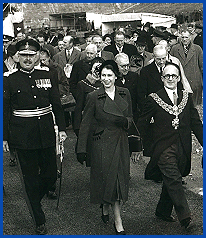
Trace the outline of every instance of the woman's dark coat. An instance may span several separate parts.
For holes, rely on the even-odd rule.
[[[119,126],[117,122],[118,122],[120,118],[127,118],[128,128],[132,118],[132,106],[130,94],[127,88],[116,87],[115,94],[115,99],[111,100],[105,92],[104,87],[101,87],[100,89],[88,94],[87,101],[83,115],[83,119],[80,128],[77,149],[77,153],[86,153],[87,141],[91,126],[95,120],[96,127],[92,137],[92,148],[91,171],[90,183],[91,185],[90,201],[93,203],[99,203],[107,202],[113,204],[115,201],[114,193],[116,192],[118,183],[120,189],[121,199],[125,202],[128,198],[129,173],[130,167],[130,161],[128,141],[127,132],[126,128]]]

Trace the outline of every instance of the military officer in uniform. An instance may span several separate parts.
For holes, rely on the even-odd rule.
[[[59,96],[57,75],[51,73],[47,67],[41,68],[35,65],[40,47],[39,43],[35,40],[26,38],[16,44],[16,48],[19,52],[19,67],[11,72],[7,72],[4,76],[3,121],[4,127],[3,148],[4,152],[9,150],[8,144],[15,148],[19,163],[24,184],[26,201],[36,226],[36,234],[43,235],[47,233],[45,215],[41,207],[41,200],[48,190],[55,182],[57,178],[57,171],[55,146],[56,144],[54,126],[54,117],[58,127],[60,140],[64,141],[66,137],[64,116]]]

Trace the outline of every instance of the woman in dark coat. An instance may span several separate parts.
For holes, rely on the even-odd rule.
[[[132,105],[129,91],[125,88],[115,86],[115,81],[118,77],[119,73],[117,64],[112,60],[107,60],[100,66],[100,77],[103,84],[103,87],[88,94],[79,133],[77,149],[77,155],[80,159],[86,157],[87,142],[91,127],[95,124],[95,129],[92,136],[92,149],[91,166],[90,183],[91,187],[90,192],[90,203],[101,204],[102,212],[102,219],[106,224],[109,220],[109,206],[112,205],[115,221],[114,226],[116,233],[121,235],[125,234],[120,213],[120,201],[126,202],[128,198],[130,159],[128,141],[127,131],[131,123],[132,117]]]
[[[78,138],[79,130],[82,118],[82,113],[84,109],[86,101],[86,98],[88,94],[89,93],[100,88],[102,86],[103,86],[100,80],[99,69],[100,65],[105,61],[100,57],[95,57],[91,62],[91,69],[86,78],[86,79],[79,81],[77,85],[77,93],[76,104],[74,112],[74,116],[73,129]],[[88,142],[86,165],[88,167],[90,166],[90,162],[91,138]],[[79,162],[83,164],[84,161],[79,160]]]

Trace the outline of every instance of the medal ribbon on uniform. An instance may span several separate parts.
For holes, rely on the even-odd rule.
[[[179,126],[179,117],[178,119],[179,114],[181,114],[185,107],[187,103],[188,99],[188,92],[185,90],[183,90],[183,96],[182,100],[178,106],[177,105],[173,105],[173,106],[168,104],[161,99],[156,93],[152,93],[148,96],[150,96],[155,100],[157,104],[161,107],[167,112],[170,114],[175,116],[175,117],[172,121],[172,125],[176,130]]]

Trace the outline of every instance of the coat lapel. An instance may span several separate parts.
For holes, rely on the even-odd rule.
[[[151,70],[150,70],[152,78],[153,79],[161,85],[163,85],[163,82],[162,82],[160,73],[157,68],[154,61],[153,61],[151,65]]]
[[[128,103],[124,100],[120,94],[125,92],[123,91],[119,91],[116,86],[115,95],[115,99],[113,100],[112,101],[106,93],[106,99],[104,105],[103,110],[107,113],[118,116],[124,116],[124,113],[123,113],[128,107]]]
[[[60,62],[61,60],[60,65],[64,65],[64,67],[67,63],[66,52],[66,50],[65,50],[61,52],[59,56],[60,61],[59,59]]]
[[[195,49],[192,43],[191,45],[188,52],[185,62],[185,65],[188,63],[195,53]]]
[[[183,60],[184,62],[186,58],[183,46],[181,43],[179,45],[178,52],[180,56]]]

